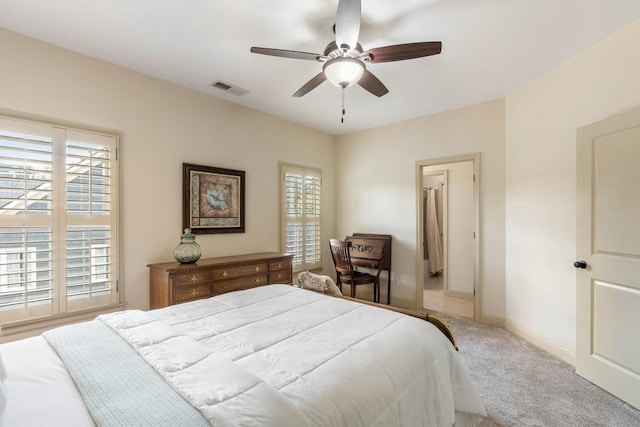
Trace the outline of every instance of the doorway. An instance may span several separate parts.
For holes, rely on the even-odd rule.
[[[479,154],[422,161],[417,162],[417,226],[418,234],[416,241],[418,250],[416,295],[419,307],[423,309],[477,319],[479,315],[478,293],[479,237],[479,211],[478,206],[479,194]]]

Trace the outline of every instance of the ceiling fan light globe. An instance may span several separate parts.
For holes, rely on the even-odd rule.
[[[357,59],[348,57],[340,57],[329,61],[324,64],[323,70],[327,79],[334,85],[338,87],[345,88],[349,87],[357,83],[365,72],[365,66],[363,62]]]

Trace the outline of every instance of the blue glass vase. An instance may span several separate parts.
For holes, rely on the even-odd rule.
[[[200,246],[196,243],[195,239],[195,235],[191,233],[191,229],[187,228],[182,235],[180,243],[176,247],[174,251],[174,256],[177,261],[181,263],[186,264],[194,263],[200,259],[201,255],[201,250]]]

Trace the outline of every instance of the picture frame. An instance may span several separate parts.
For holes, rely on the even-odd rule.
[[[190,228],[193,234],[234,233],[245,233],[245,171],[235,170],[187,163],[183,163],[183,229]]]

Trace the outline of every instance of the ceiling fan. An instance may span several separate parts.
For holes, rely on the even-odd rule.
[[[344,89],[357,83],[371,93],[379,97],[389,92],[385,85],[367,69],[365,63],[378,63],[398,61],[440,54],[442,45],[441,41],[408,43],[374,48],[364,51],[358,40],[360,28],[361,12],[361,0],[339,0],[334,28],[335,40],[327,45],[323,54],[258,47],[251,47],[251,52],[266,55],[297,59],[314,60],[324,64],[321,72],[315,76],[294,93],[292,97],[302,97],[328,79],[334,85]]]

